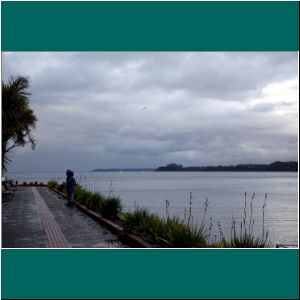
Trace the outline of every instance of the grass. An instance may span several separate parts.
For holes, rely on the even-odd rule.
[[[119,197],[110,196],[108,197],[103,199],[102,203],[101,201],[100,209],[101,213],[106,217],[111,218],[115,218],[121,211],[122,210],[121,201],[119,198]]]
[[[141,208],[135,208],[134,210],[123,215],[122,221],[122,225],[125,231],[129,233],[133,233],[141,236],[147,241],[157,247],[187,248],[196,247],[206,247],[206,235],[203,227],[199,228],[189,226],[177,217],[172,217],[161,218],[156,214],[150,213],[147,209]]]
[[[59,184],[57,183],[59,182],[54,181],[53,179],[51,182],[50,180],[47,184],[47,185],[49,188],[53,188],[58,189]]]
[[[58,185],[57,189],[61,192],[65,194],[66,194],[66,184],[64,181],[62,184]]]
[[[89,209],[94,211],[99,212],[103,202],[105,200],[103,196],[99,193],[90,193],[92,194],[87,194],[88,196],[87,195],[85,206]]]
[[[269,241],[268,235],[268,231],[265,230],[265,210],[267,202],[267,194],[265,194],[264,201],[262,208],[262,232],[260,236],[256,237],[253,232],[255,219],[254,221],[253,216],[253,202],[255,198],[255,193],[252,194],[250,205],[250,216],[247,220],[247,208],[248,204],[247,197],[247,193],[244,194],[244,214],[243,219],[240,224],[240,229],[238,233],[236,226],[236,223],[234,219],[232,221],[231,237],[230,246],[232,248],[269,248],[274,245]]]

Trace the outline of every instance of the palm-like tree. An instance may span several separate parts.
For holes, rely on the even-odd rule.
[[[29,97],[30,93],[28,92],[29,86],[29,78],[20,76],[16,77],[12,77],[6,82],[2,82],[2,167],[3,171],[6,171],[8,163],[12,160],[8,156],[9,152],[16,147],[23,147],[27,144],[31,144],[33,150],[35,147],[35,141],[31,133],[31,132],[35,127],[37,119],[33,111],[29,106]]]

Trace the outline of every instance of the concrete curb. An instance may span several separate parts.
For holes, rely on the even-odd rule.
[[[45,184],[39,184],[41,183],[36,184],[32,183],[33,184],[29,183],[27,184],[18,184],[17,187],[19,186],[20,187],[47,187],[47,185]]]
[[[99,214],[95,212],[88,209],[88,208],[76,201],[75,200],[75,204],[78,209],[82,212],[86,214],[102,225],[104,226],[113,233],[118,235],[119,240],[131,247],[136,248],[154,248],[153,246],[139,237],[131,234],[125,233],[122,227],[112,221],[107,219],[103,217]],[[59,191],[53,188],[48,188],[51,190],[55,192],[59,195],[65,199],[66,199],[66,195]]]

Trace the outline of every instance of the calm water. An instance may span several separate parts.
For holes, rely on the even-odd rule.
[[[176,215],[184,219],[188,210],[190,193],[192,193],[192,208],[193,222],[198,224],[202,222],[206,196],[209,202],[205,218],[205,225],[209,228],[211,216],[213,227],[212,239],[219,239],[220,233],[218,222],[220,222],[224,235],[230,238],[233,217],[238,224],[242,220],[244,213],[245,199],[244,195],[247,191],[247,220],[250,216],[250,206],[252,194],[255,193],[253,204],[254,231],[258,236],[262,231],[262,208],[267,192],[267,203],[265,211],[265,228],[269,233],[270,238],[274,244],[298,244],[298,173],[279,172],[175,172],[88,172],[86,173],[75,173],[75,177],[78,183],[90,190],[99,191],[107,195],[111,193],[121,198],[125,210],[131,209],[136,206],[148,208],[151,212],[156,212],[162,216],[166,216],[166,199],[170,204],[168,209],[169,215]],[[46,182],[53,179],[61,182],[65,180],[64,173],[10,173],[9,177],[16,180],[20,183],[33,181]]]

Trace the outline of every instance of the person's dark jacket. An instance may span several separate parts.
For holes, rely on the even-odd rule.
[[[69,170],[67,170],[66,175],[67,175],[66,184],[67,193],[70,194],[72,194],[74,191],[76,184],[76,182],[73,176],[73,171]]]

